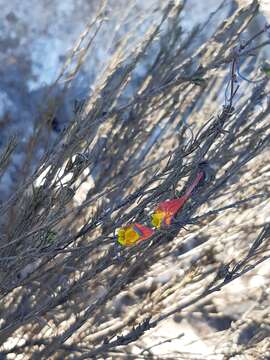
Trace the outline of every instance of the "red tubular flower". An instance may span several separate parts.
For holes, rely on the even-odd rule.
[[[192,183],[187,189],[184,195],[179,198],[170,200],[167,200],[163,202],[161,202],[154,212],[152,216],[152,223],[156,228],[160,228],[162,224],[163,225],[170,225],[177,212],[182,208],[185,203],[190,197],[194,189],[200,182],[204,177],[204,171],[200,170],[197,175],[195,179]]]
[[[142,225],[138,223],[134,223],[134,224],[127,225],[123,227],[118,230],[118,241],[121,245],[126,246],[131,246],[137,243],[147,239],[151,237],[153,235],[154,231],[154,230],[148,227]]]

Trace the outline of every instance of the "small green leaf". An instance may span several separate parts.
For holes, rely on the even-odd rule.
[[[265,64],[261,67],[261,71],[268,77],[270,77],[270,64]]]
[[[48,230],[47,234],[46,235],[46,243],[51,244],[53,244],[55,241],[56,237],[56,233],[54,231]]]
[[[197,76],[196,78],[196,76],[192,78],[193,83],[196,85],[201,86],[205,86],[206,84],[206,80],[204,78],[200,77]]]

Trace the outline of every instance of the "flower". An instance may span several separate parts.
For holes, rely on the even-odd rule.
[[[170,225],[175,215],[181,208],[183,206],[187,199],[185,196],[183,196],[177,199],[167,200],[163,202],[161,202],[155,211],[152,216],[152,223],[156,228],[160,228],[162,224],[166,225]]]
[[[118,230],[118,241],[121,245],[126,246],[131,246],[141,241],[145,240],[149,238],[153,235],[154,231],[154,230],[150,228],[137,223],[127,225],[123,227]]]
[[[200,182],[204,177],[204,171],[202,170],[200,171],[199,171],[195,179],[192,183],[187,189],[184,195],[179,198],[165,201],[160,203],[154,212],[152,216],[152,223],[154,227],[159,228],[163,225],[169,225],[172,223],[173,219],[178,211],[182,208],[185,203],[190,197],[194,189]]]

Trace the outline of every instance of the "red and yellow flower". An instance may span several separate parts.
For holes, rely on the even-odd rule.
[[[154,227],[159,228],[163,225],[169,225],[171,224],[174,217],[184,204],[186,200],[184,197],[182,197],[178,199],[169,200],[162,202],[159,205],[154,212],[152,216],[152,223]]]
[[[174,199],[165,201],[160,203],[152,215],[152,223],[154,227],[159,228],[163,225],[170,225],[178,211],[182,208],[185,203],[190,197],[194,189],[204,177],[204,172],[200,171],[191,185],[189,186],[184,195],[179,198]]]
[[[148,227],[142,225],[138,223],[134,223],[134,224],[127,225],[123,227],[118,230],[118,241],[121,245],[126,246],[131,246],[137,243],[147,239],[151,237],[153,235],[154,231],[154,230]]]

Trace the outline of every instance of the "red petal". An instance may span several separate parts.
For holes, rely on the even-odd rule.
[[[135,223],[134,226],[134,230],[138,232],[138,233],[141,237],[141,240],[144,240],[152,236],[154,232],[154,230],[148,227],[142,225],[138,223]]]

